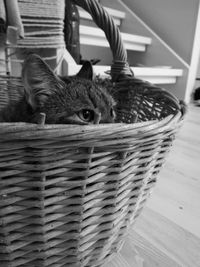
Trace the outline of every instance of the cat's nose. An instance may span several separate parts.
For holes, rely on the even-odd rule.
[[[101,113],[97,110],[95,110],[94,113],[94,124],[99,124],[101,120]]]

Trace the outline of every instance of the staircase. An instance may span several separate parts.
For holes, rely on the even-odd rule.
[[[95,74],[103,77],[107,77],[110,66],[112,62],[112,58],[108,41],[107,41],[104,33],[101,29],[97,28],[92,19],[91,15],[81,8],[78,8],[80,17],[80,35],[81,53],[84,59],[89,59],[97,57],[102,60],[99,64],[94,66]],[[162,66],[145,66],[142,64],[135,65],[128,61],[136,77],[150,82],[156,84],[165,85],[169,85],[176,84],[178,78],[182,77],[183,73],[183,69],[179,68],[172,68],[172,66],[165,66],[164,61]],[[133,58],[136,52],[137,57],[146,53],[150,47],[154,45],[151,37],[128,33],[120,30],[123,41],[129,57],[129,55],[133,55]],[[69,75],[74,75],[80,69],[80,65],[77,65],[73,59],[66,50],[62,66],[62,72]],[[126,12],[122,10],[108,7],[104,7],[112,17],[119,28],[120,29],[123,24],[127,20],[126,16]]]

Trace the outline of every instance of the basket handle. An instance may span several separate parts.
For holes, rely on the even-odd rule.
[[[134,77],[134,83],[135,81],[134,75],[128,63],[127,58],[127,53],[122,40],[120,32],[113,19],[103,7],[95,0],[68,0],[81,7],[91,15],[93,19],[97,26],[103,30],[110,45],[111,50],[113,55],[113,63],[111,66],[111,76],[113,82],[117,82],[121,81],[123,82],[127,82],[127,77],[130,82]],[[167,98],[174,103],[177,108],[182,111],[183,116],[186,110],[184,102],[180,102],[177,98],[166,90],[162,88],[162,93],[165,93]],[[150,84],[146,84],[146,87],[152,87],[158,90],[160,89],[154,86]],[[143,82],[138,80],[140,84]]]
[[[112,52],[113,56],[113,63],[111,67],[111,73],[112,81],[115,81],[114,82],[118,80],[120,76],[133,76],[133,74],[132,70],[131,70],[127,60],[127,53],[123,44],[123,43],[120,32],[113,19],[112,18],[104,8],[95,0],[72,0],[73,3],[81,7],[91,15],[93,19],[97,26],[103,30],[110,45],[110,48]]]

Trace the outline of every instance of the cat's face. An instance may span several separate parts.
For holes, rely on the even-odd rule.
[[[115,117],[114,108],[115,103],[113,99],[106,89],[92,81],[93,73],[91,64],[88,62],[85,63],[77,75],[72,77],[57,77],[48,66],[39,56],[32,55],[27,58],[24,64],[22,74],[22,78],[24,83],[26,100],[34,115],[32,123],[37,116],[37,114],[42,112],[46,114],[46,123],[53,124],[86,124],[109,123],[114,122]]]

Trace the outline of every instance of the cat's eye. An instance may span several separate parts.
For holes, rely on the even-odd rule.
[[[78,117],[79,115],[80,119],[86,122],[90,122],[94,121],[95,114],[93,110],[85,109],[82,110],[78,112]]]

